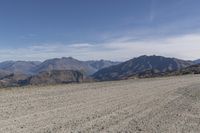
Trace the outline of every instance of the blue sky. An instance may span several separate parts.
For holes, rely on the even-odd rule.
[[[150,55],[154,54],[185,59],[195,59],[200,58],[200,4],[200,0],[0,0],[0,61],[9,60],[44,60],[50,58],[68,56],[72,56],[81,60],[95,59],[125,60],[144,54]]]

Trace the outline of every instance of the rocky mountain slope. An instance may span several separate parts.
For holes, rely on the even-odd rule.
[[[93,73],[93,78],[94,78],[101,81],[104,80],[115,80],[126,79],[132,77],[136,77],[140,76],[141,77],[144,75],[149,75],[151,76],[153,74],[161,74],[166,72],[179,70],[183,68],[187,67],[193,64],[195,64],[191,61],[186,61],[174,58],[168,58],[160,56],[139,56],[141,57],[130,59],[132,60],[127,61],[117,65],[106,68],[100,70],[94,74]]]

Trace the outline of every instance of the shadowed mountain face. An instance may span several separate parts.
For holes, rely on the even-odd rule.
[[[137,76],[141,74],[141,73],[152,72],[153,70],[153,73],[164,73],[170,71],[180,70],[181,69],[189,66],[193,64],[194,63],[190,61],[186,61],[173,58],[168,58],[160,56],[141,56],[137,58],[135,58],[125,62],[118,65],[113,66],[106,68],[100,70],[94,74],[93,75],[94,78],[98,80],[111,80],[128,79],[126,78]]]

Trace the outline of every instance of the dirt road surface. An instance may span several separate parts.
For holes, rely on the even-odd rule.
[[[154,133],[173,133],[177,132],[184,133],[200,133],[200,76],[188,75],[190,76],[169,77],[163,78],[141,79],[109,82],[89,83],[79,84],[61,85],[41,87],[35,87],[13,88],[8,90],[4,89],[0,89],[0,133],[58,133],[79,132],[87,133],[92,132],[96,133],[101,132],[109,132],[113,133],[122,132],[133,133],[137,132]]]

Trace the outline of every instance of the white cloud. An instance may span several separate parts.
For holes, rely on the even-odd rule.
[[[73,44],[68,44],[68,45],[60,43],[52,44],[42,44],[34,45],[30,47],[26,48],[10,49],[1,49],[0,52],[1,57],[0,58],[1,61],[6,60],[43,60],[51,58],[72,56],[73,57],[81,60],[100,59],[118,60],[119,61],[126,60],[138,56],[146,54],[147,55],[153,55],[153,54],[184,59],[191,60],[195,59],[200,58],[200,34],[190,34],[176,37],[172,37],[163,39],[149,40],[135,41],[128,37],[120,38],[103,43],[99,44],[91,44],[87,43]]]

